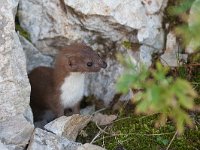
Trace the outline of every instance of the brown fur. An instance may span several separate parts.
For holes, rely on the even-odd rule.
[[[47,110],[51,110],[55,116],[56,118],[60,116],[64,115],[64,109],[60,102],[60,87],[64,81],[64,78],[70,74],[70,72],[95,72],[100,71],[101,68],[106,68],[107,64],[102,60],[96,52],[95,52],[89,47],[83,44],[74,44],[60,50],[57,56],[56,57],[54,68],[44,67],[40,67],[33,69],[29,75],[29,78],[32,90],[31,91],[31,100],[30,104],[32,108],[34,116],[34,121],[40,120],[43,113]],[[77,108],[71,109],[77,111],[79,110],[77,110],[79,106],[75,107]],[[87,66],[89,65],[91,65],[92,62],[92,66]]]

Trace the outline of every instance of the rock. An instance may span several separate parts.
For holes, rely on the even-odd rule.
[[[14,116],[18,114],[22,114],[26,115],[27,110],[30,110],[29,104],[30,94],[30,87],[27,76],[26,69],[26,63],[25,56],[22,49],[18,36],[15,32],[14,15],[13,13],[17,6],[18,1],[8,0],[1,0],[0,3],[0,121],[10,117]],[[32,115],[29,115],[29,120],[32,120]]]
[[[56,52],[54,46],[59,45],[57,46],[62,46],[63,43],[68,44],[66,37],[70,34],[71,28],[66,21],[66,15],[61,6],[60,1],[56,1],[48,0],[44,2],[45,1],[35,0],[20,0],[19,2],[19,6],[18,13],[20,24],[24,29],[30,33],[31,42],[40,50],[44,53],[47,54],[55,54]],[[55,43],[56,45],[53,44]],[[47,46],[50,45],[52,46]]]
[[[107,150],[103,148],[102,147],[91,144],[87,143],[86,143],[83,145],[79,146],[77,150]]]
[[[17,149],[24,149],[28,143],[31,136],[33,132],[34,128],[34,126],[25,119],[23,115],[19,115],[7,119],[3,121],[0,121],[0,142],[1,142],[7,147],[13,147]]]
[[[23,37],[24,36],[19,35],[20,41],[21,43],[26,56],[27,70],[28,73],[35,68],[39,66],[45,66],[49,67],[52,66],[53,59],[51,58],[53,57],[43,55],[40,51],[33,46],[30,42]]]
[[[105,105],[108,106],[114,97],[116,93],[115,85],[116,81],[118,78],[123,72],[123,67],[115,60],[107,59],[106,61],[108,66],[106,69],[102,70],[98,73],[89,74],[86,78],[86,85],[85,94],[86,96],[90,95],[94,95],[99,99],[105,100],[104,101]]]
[[[15,31],[15,16],[19,0],[1,0],[0,3],[0,149],[19,150],[23,150],[27,145],[34,128],[32,124],[33,120],[33,116],[29,105],[30,97],[30,87],[26,71],[26,62],[24,53],[18,36]]]
[[[170,32],[167,36],[166,50],[164,54],[162,55],[161,56],[161,61],[163,65],[172,67],[176,67],[182,64],[182,63],[186,63],[187,61],[188,55],[186,54],[181,54],[179,50],[179,46],[176,40],[176,37],[174,33]]]
[[[115,53],[119,52],[126,53],[123,49],[123,41],[129,41],[133,43],[137,43],[142,46],[138,50],[138,57],[133,57],[138,61],[142,62],[149,66],[152,64],[152,54],[162,52],[164,44],[164,33],[162,27],[162,21],[163,11],[167,4],[167,0],[124,0],[126,1],[116,0],[103,1],[95,0],[91,1],[85,0],[64,0],[56,1],[48,0],[44,1],[38,0],[20,0],[18,13],[20,24],[25,30],[29,32],[33,45],[44,54],[46,54],[54,56],[59,48],[68,44],[76,42],[84,42],[89,45],[95,50],[106,56],[109,64],[106,70],[96,74],[89,75],[85,91],[86,95],[93,95],[103,100],[107,106],[112,100],[116,93],[115,86],[116,80],[121,73],[123,73],[123,69],[115,59]]]
[[[65,150],[63,149],[70,150],[77,150],[78,146],[82,145],[80,144],[82,143],[77,143],[69,140],[63,137],[58,136],[54,134],[38,128],[36,128],[31,138],[30,143],[27,149],[28,150],[61,150]]]
[[[163,65],[172,67],[176,67],[181,65],[187,63],[188,54],[181,54],[175,53],[177,54],[171,53],[166,53],[161,56],[161,61]]]
[[[93,106],[88,106],[80,110],[80,114],[83,115],[91,115],[95,113],[95,105],[91,105]]]
[[[142,0],[143,4],[144,3],[146,10],[148,14],[153,14],[157,13],[162,9],[166,7],[167,3],[167,1],[165,0]]]
[[[8,150],[8,149],[3,143],[2,144],[0,140],[0,149],[3,150]]]
[[[75,141],[77,136],[78,136],[78,133],[88,124],[91,119],[91,117],[89,116],[84,116],[76,114],[68,117],[64,116],[58,118],[51,122],[46,125],[45,126],[44,128],[49,131],[56,134],[56,135],[63,136],[70,140]]]
[[[176,39],[176,35],[172,32],[169,32],[167,36],[166,47],[166,48],[165,52],[168,53],[178,53],[179,51],[179,46]]]
[[[92,119],[92,121],[98,124],[99,125],[106,125],[111,124],[115,119],[116,121],[117,117],[116,115],[104,115],[100,113],[97,113],[97,115],[96,113]]]
[[[134,96],[134,95],[131,89],[130,89],[128,93],[128,94],[121,95],[119,99],[121,101],[127,101],[131,100]]]

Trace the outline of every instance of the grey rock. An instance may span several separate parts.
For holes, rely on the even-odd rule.
[[[148,14],[153,14],[157,13],[162,9],[166,7],[168,1],[166,0],[142,0],[143,4],[144,3],[146,10]]]
[[[91,120],[91,116],[85,116],[76,114],[68,117],[64,116],[58,118],[51,122],[46,125],[45,126],[44,128],[49,131],[56,134],[56,135],[63,136],[70,140],[75,141],[78,134],[89,122]]]
[[[23,52],[21,44],[20,44],[18,36],[15,32],[14,17],[13,10],[16,9],[18,1],[16,0],[1,0],[0,3],[0,32],[1,30],[0,39],[0,94],[0,120],[3,120],[12,116],[19,114],[23,114],[27,110],[29,106],[30,92],[30,87],[27,76],[26,69],[26,63],[25,56]],[[29,114],[29,120],[32,120],[32,116]]]
[[[82,145],[80,144],[82,143],[77,143],[69,140],[63,137],[58,136],[54,134],[38,128],[36,128],[31,138],[30,143],[27,149],[28,150],[65,150],[77,150],[78,146]]]
[[[107,150],[99,146],[88,143],[84,143],[86,144],[79,146],[77,150]]]
[[[119,99],[121,101],[127,101],[131,100],[134,96],[134,94],[131,89],[130,89],[128,93],[126,94],[121,95]]]
[[[20,41],[21,43],[26,56],[27,70],[28,73],[35,68],[39,66],[45,66],[49,67],[52,66],[53,58],[49,56],[44,55],[37,49],[27,40],[23,37],[24,36],[19,35]]]
[[[26,69],[26,62],[24,53],[20,42],[18,36],[15,31],[15,20],[14,20],[18,4],[18,0],[1,0],[0,3],[0,149],[19,150],[23,150],[27,145],[34,128],[33,124],[32,126],[33,118],[32,113],[29,105],[30,97],[30,86],[28,80]]]
[[[28,143],[31,136],[33,132],[34,128],[34,126],[29,122],[25,119],[23,115],[19,115],[17,116],[11,117],[3,121],[0,121],[0,142],[2,142],[5,146],[6,147],[10,150],[11,149],[24,149]]]
[[[115,119],[116,121],[117,117],[116,115],[106,115],[99,113],[98,113],[94,115],[92,119],[92,121],[99,125],[106,125],[111,124]]]
[[[8,150],[8,149],[0,140],[0,149],[3,150]]]
[[[188,54],[171,53],[170,53],[166,53],[161,56],[161,60],[162,64],[166,66],[173,67],[181,66],[183,64],[187,63],[188,55]]]
[[[28,121],[32,124],[33,124],[33,115],[32,110],[30,106],[29,105],[25,111],[24,111],[23,115],[26,119]]]
[[[161,61],[163,65],[172,67],[176,67],[180,65],[182,65],[182,64],[187,62],[188,55],[186,54],[181,54],[181,52],[179,50],[179,46],[177,42],[176,37],[174,33],[170,32],[169,34],[168,32],[167,38],[166,49],[164,54],[162,55],[161,56]]]
[[[116,81],[121,74],[122,74],[124,69],[123,68],[116,60],[108,59],[106,61],[108,66],[106,69],[102,70],[98,73],[94,73],[90,74],[86,77],[86,85],[85,94],[86,96],[90,95],[94,95],[99,99],[105,100],[104,101],[105,105],[108,106],[114,97],[116,93],[115,85]]]
[[[88,106],[80,110],[80,114],[83,115],[90,115],[94,114],[95,110],[95,105],[91,105],[93,106]]]

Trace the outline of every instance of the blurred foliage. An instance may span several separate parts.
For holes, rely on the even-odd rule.
[[[175,32],[182,38],[185,46],[190,45],[191,48],[195,50],[199,48],[200,48],[200,8],[200,1],[196,1],[193,5],[194,0],[177,0],[174,6],[169,7],[168,9],[168,13],[172,16],[179,16],[179,17],[183,23],[183,24],[178,26],[175,28]]]
[[[192,126],[192,120],[188,114],[187,110],[194,110],[195,108],[194,99],[197,95],[191,84],[187,81],[180,78],[174,78],[171,76],[166,76],[169,72],[169,68],[163,66],[159,63],[156,63],[156,68],[148,70],[147,68],[142,65],[138,67],[132,63],[131,58],[124,59],[122,55],[118,55],[118,58],[125,67],[126,69],[125,73],[120,77],[117,83],[116,87],[118,92],[127,93],[131,89],[137,91],[132,101],[136,104],[135,113],[149,114],[160,113],[159,118],[155,125],[158,126],[162,126],[166,124],[167,118],[171,119],[175,122],[178,133],[182,133],[184,130],[184,125]]]

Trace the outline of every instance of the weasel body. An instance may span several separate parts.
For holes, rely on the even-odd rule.
[[[29,78],[31,86],[31,99],[30,103],[33,113],[34,117],[34,121],[37,121],[43,119],[42,114],[50,110],[54,114],[54,118],[60,117],[60,116],[64,115],[64,110],[67,108],[71,108],[73,113],[79,113],[79,105],[84,93],[84,81],[86,72],[98,72],[102,68],[106,68],[107,64],[102,60],[100,56],[89,47],[84,44],[76,44],[66,47],[59,51],[58,55],[56,56],[54,68],[46,67],[38,67],[31,71],[29,75]]]
[[[70,75],[66,77],[65,76],[64,82],[61,87],[61,103],[64,107],[65,108],[71,108],[77,104],[78,104],[81,99],[82,99],[84,92],[84,82],[85,74],[83,73],[76,73],[72,72],[74,73],[70,73]]]

